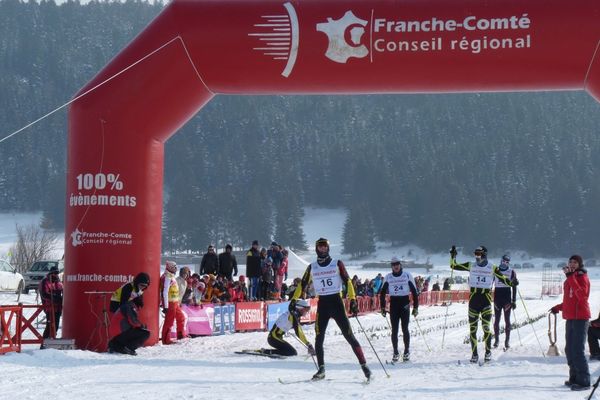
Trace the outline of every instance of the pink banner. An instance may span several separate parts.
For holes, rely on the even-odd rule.
[[[193,336],[203,336],[212,335],[214,320],[214,309],[212,304],[204,304],[201,306],[194,306],[182,305],[181,308],[186,316],[186,333]],[[170,336],[173,338],[177,338],[176,328],[176,324],[174,324],[170,332]]]

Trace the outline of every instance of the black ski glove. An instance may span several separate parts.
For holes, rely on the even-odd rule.
[[[456,245],[452,245],[450,252],[451,259],[455,259],[457,255]]]
[[[512,310],[515,310],[517,306],[516,303],[517,302],[512,302],[511,305]]]

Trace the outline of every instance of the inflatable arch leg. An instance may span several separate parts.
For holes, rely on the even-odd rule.
[[[151,274],[151,285],[146,295],[141,317],[151,328],[150,344],[158,340],[158,286],[161,240],[163,173],[163,152],[165,140],[213,96],[205,87],[189,59],[181,40],[175,39],[158,51],[95,90],[93,96],[87,96],[75,102],[70,110],[67,227],[65,247],[67,264],[63,333],[64,337],[75,338],[77,348],[105,351],[107,343],[102,311],[110,300],[110,293],[139,272],[145,271]]]

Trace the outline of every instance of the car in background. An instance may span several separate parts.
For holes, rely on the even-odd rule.
[[[24,288],[24,277],[19,273],[16,270],[11,264],[4,260],[0,260],[0,291],[9,292],[13,292],[18,294],[22,292]]]
[[[28,271],[24,275],[25,279],[25,283],[23,293],[28,294],[30,289],[36,290],[37,292],[41,280],[45,277],[52,267],[57,267],[61,275],[64,271],[64,262],[61,260],[43,260],[34,262]]]

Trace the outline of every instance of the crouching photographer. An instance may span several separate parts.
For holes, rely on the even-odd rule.
[[[136,356],[137,354],[135,350],[143,345],[150,335],[150,332],[145,324],[141,323],[138,317],[138,310],[143,307],[143,296],[139,296],[122,304],[118,311],[112,316],[110,327],[110,333],[111,339],[108,344],[108,351],[111,353],[118,353]]]

